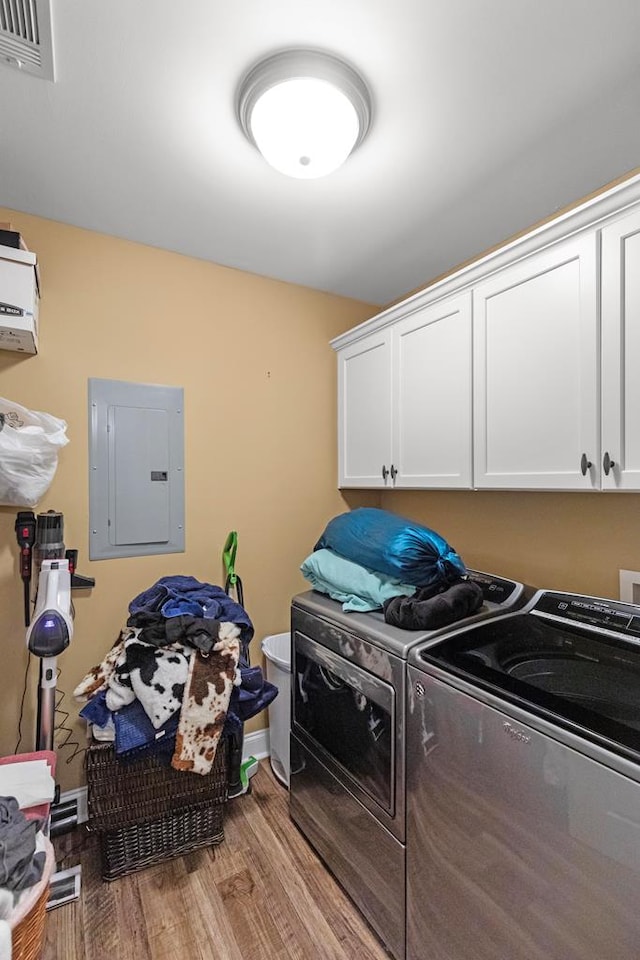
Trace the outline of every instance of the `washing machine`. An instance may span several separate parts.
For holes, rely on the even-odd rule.
[[[640,607],[618,601],[540,590],[523,609],[483,623],[463,626],[435,644],[415,645],[408,656],[407,751],[407,960],[604,960],[638,960],[640,949]]]

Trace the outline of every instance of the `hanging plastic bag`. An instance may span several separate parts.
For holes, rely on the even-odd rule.
[[[66,436],[67,423],[49,414],[30,410],[0,396],[0,505],[34,507],[51,485],[57,466],[59,449],[69,442]]]

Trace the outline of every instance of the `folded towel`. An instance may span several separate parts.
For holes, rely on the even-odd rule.
[[[386,602],[384,606],[384,620],[391,625],[409,630],[434,630],[448,625],[473,614],[483,605],[483,592],[479,585],[472,581],[461,581],[436,594],[431,586],[418,590],[414,596],[409,598],[397,597]]]
[[[55,780],[51,774],[51,770],[45,759],[34,759],[21,762],[3,764],[0,768],[0,795],[16,797],[20,810],[52,802],[55,791]]]
[[[365,612],[381,609],[385,600],[399,596],[410,596],[416,591],[415,586],[404,584],[398,579],[373,571],[339,555],[328,549],[318,549],[305,559],[300,568],[303,575],[316,590],[342,602],[343,610]]]

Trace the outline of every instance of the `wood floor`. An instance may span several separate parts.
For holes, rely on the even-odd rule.
[[[252,793],[226,804],[224,843],[108,883],[101,881],[97,841],[82,827],[58,840],[58,851],[72,850],[59,867],[82,863],[82,898],[48,913],[42,960],[275,960],[389,960],[388,955],[353,905],[288,818],[287,792],[275,779],[266,760],[252,779]]]

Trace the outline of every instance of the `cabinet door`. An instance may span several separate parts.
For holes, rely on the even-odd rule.
[[[415,312],[397,323],[393,329],[393,414],[392,421],[394,486],[399,487],[428,488],[469,488],[471,484],[471,386],[472,380],[471,293],[467,292]]]
[[[603,461],[602,489],[640,490],[640,342],[640,212],[636,210],[602,230],[602,446]]]
[[[598,490],[600,481],[596,253],[596,233],[592,232],[557,244],[503,270],[481,284],[474,290],[474,485],[481,488]]]
[[[339,453],[339,487],[383,487],[392,483],[389,472],[391,464],[391,331],[387,328],[347,347],[338,354],[338,427]]]

